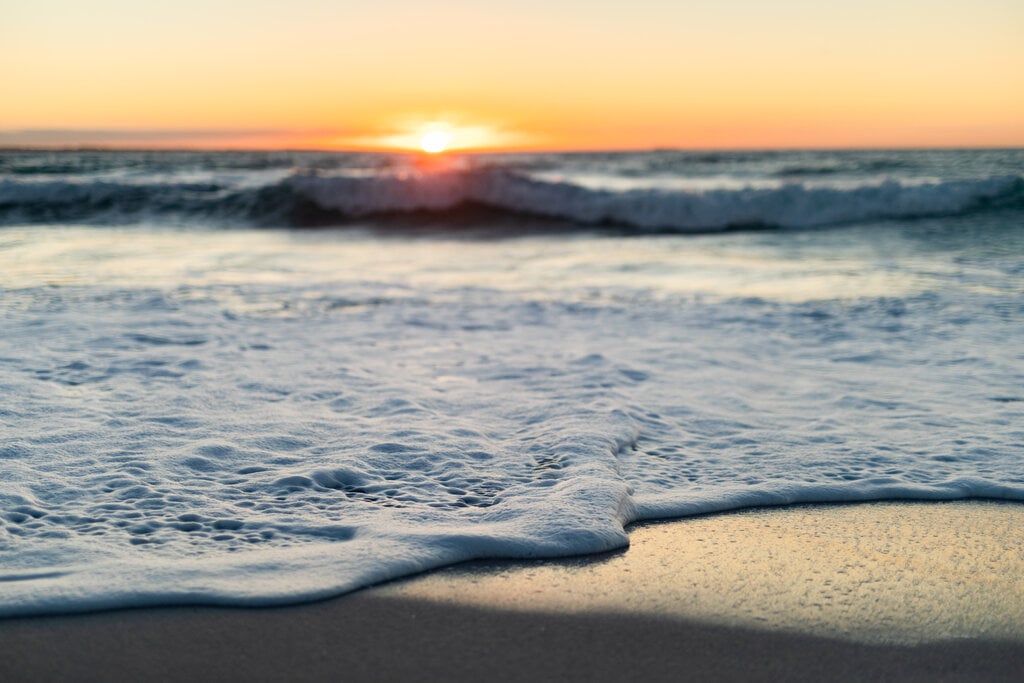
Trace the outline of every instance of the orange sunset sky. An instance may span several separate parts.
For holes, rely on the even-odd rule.
[[[630,2],[523,0],[409,2],[404,0],[269,1],[177,0],[174,4],[116,0],[0,0],[0,145],[374,149],[410,148],[430,126],[445,128],[453,149],[574,149],[949,146],[1024,146],[1024,3],[1019,0],[867,0],[839,3],[805,0],[634,0]]]

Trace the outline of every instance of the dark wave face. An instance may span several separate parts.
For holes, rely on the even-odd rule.
[[[520,217],[542,218],[569,227],[608,228],[632,232],[686,232],[758,227],[808,228],[870,221],[956,215],[1024,208],[1024,152],[1011,150],[971,152],[841,152],[690,153],[678,152],[496,155],[467,157],[429,166],[398,155],[265,152],[258,153],[138,152],[9,152],[0,154],[0,225],[69,223],[92,224],[172,223],[189,225],[302,227],[320,225],[371,224],[400,216],[408,223],[453,221],[469,209],[493,219]]]

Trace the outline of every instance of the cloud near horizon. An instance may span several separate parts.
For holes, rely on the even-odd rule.
[[[0,147],[124,147],[128,148],[149,147],[161,148],[194,147],[202,148],[273,147],[287,141],[319,140],[344,135],[339,131],[294,131],[282,129],[126,129],[28,128],[30,129],[0,130]]]

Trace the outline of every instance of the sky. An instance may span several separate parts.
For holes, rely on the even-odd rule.
[[[0,0],[0,145],[369,149],[414,147],[426,131],[443,128],[453,148],[512,149],[604,149],[997,146],[1024,146],[1024,3],[1020,0],[863,0],[840,3],[806,0],[477,0],[247,0],[178,0],[170,4],[133,0]]]

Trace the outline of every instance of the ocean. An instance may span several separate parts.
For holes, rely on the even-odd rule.
[[[0,158],[0,617],[161,604],[272,605],[332,596],[389,579],[469,559],[551,557],[607,551],[629,543],[624,526],[634,521],[794,503],[988,498],[1024,501],[1024,150],[553,153],[443,156],[292,152],[9,151]]]

